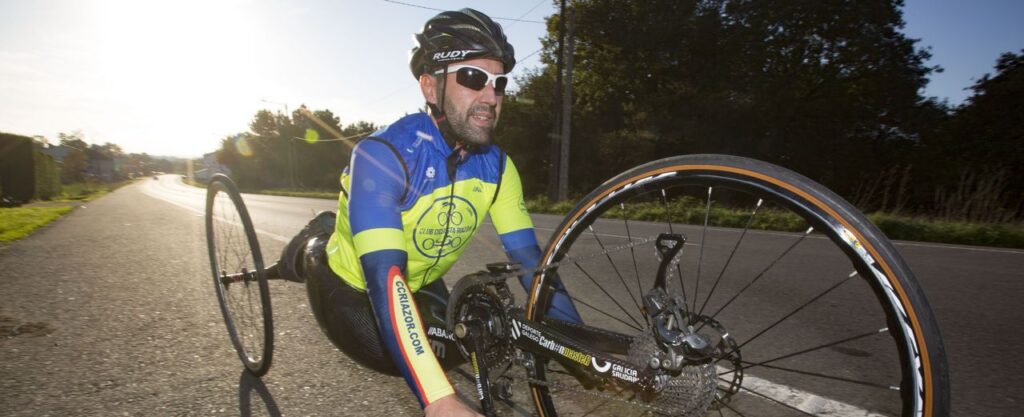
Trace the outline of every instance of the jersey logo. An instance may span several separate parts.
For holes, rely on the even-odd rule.
[[[413,231],[413,242],[419,253],[426,257],[436,259],[457,252],[465,246],[474,234],[478,223],[478,214],[476,209],[467,199],[457,196],[452,197],[444,196],[436,199],[418,220]]]
[[[426,168],[425,173],[426,178],[431,180],[435,178],[436,172],[434,166],[429,166],[431,167]]]

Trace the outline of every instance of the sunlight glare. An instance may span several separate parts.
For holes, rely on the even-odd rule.
[[[259,93],[252,90],[265,79],[268,63],[260,62],[258,47],[267,35],[265,30],[254,27],[257,21],[242,1],[181,1],[161,3],[124,1],[101,2],[93,9],[95,29],[98,33],[97,68],[104,81],[103,90],[109,101],[116,103],[116,116],[125,123],[140,125],[135,131],[149,132],[153,137],[180,137],[181,153],[189,153],[196,145],[184,142],[200,136],[207,138],[238,130],[238,120],[246,120]]]

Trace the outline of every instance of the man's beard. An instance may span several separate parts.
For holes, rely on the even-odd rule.
[[[451,102],[446,101],[445,106],[445,111],[447,114],[447,120],[451,127],[452,132],[457,137],[453,138],[456,142],[462,142],[468,145],[487,145],[493,142],[493,132],[497,122],[497,112],[493,107],[485,104],[476,104],[467,109],[465,112],[456,112]],[[470,119],[474,114],[484,114],[491,117],[492,121],[489,126],[479,126],[472,123]]]

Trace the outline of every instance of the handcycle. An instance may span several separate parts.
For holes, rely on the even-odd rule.
[[[451,290],[442,337],[453,339],[472,370],[473,391],[485,415],[503,414],[522,398],[540,415],[665,415],[694,416],[859,415],[944,416],[949,415],[949,375],[939,329],[919,284],[890,241],[853,206],[821,185],[784,168],[746,158],[718,155],[689,155],[663,159],[630,169],[603,183],[574,206],[555,229],[536,269],[500,262],[458,280]],[[206,206],[207,239],[214,281],[229,335],[246,369],[258,377],[269,370],[273,349],[272,314],[267,280],[277,278],[276,265],[264,267],[255,230],[238,190],[226,176],[215,176],[209,184]],[[551,296],[566,292],[583,315],[583,324],[552,318]],[[506,281],[526,274],[533,279],[523,293]]]

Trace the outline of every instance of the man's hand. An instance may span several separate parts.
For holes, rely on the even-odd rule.
[[[449,416],[456,417],[484,417],[477,413],[459,400],[456,395],[452,394],[441,398],[428,405],[424,410],[426,417],[445,417]]]

